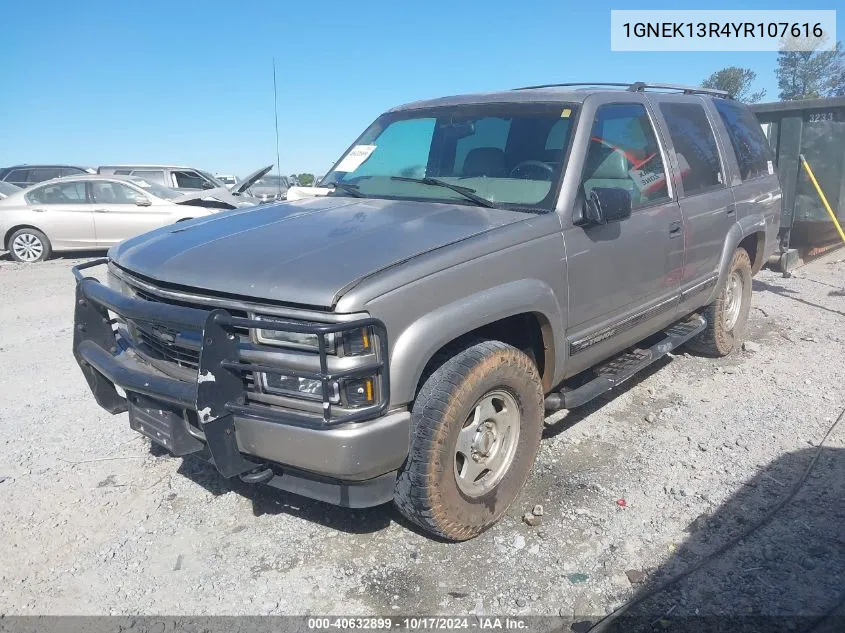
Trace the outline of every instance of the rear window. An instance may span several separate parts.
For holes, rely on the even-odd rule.
[[[727,130],[729,138],[737,159],[741,177],[743,181],[771,174],[769,168],[773,159],[772,154],[759,122],[749,109],[738,104],[722,100],[713,100],[716,108]]]
[[[675,103],[665,102],[660,104],[660,109],[667,124],[681,174],[681,179],[685,195],[689,196],[725,186],[715,137],[702,105],[694,103]]]

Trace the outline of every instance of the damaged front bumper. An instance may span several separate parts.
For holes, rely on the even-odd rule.
[[[408,454],[411,414],[406,410],[388,412],[389,392],[386,334],[382,322],[371,318],[328,324],[273,322],[235,315],[224,309],[204,309],[146,300],[121,293],[82,273],[83,269],[107,263],[106,258],[75,266],[76,294],[73,352],[98,404],[111,413],[129,412],[130,426],[177,455],[195,454],[211,462],[224,477],[236,477],[251,483],[263,483],[339,505],[362,507],[390,501],[396,472]],[[288,374],[323,383],[322,417],[251,401],[245,373],[280,370],[243,360],[238,331],[255,328],[274,329],[317,335],[320,371],[284,370]],[[121,336],[111,313],[124,319],[181,331],[201,332],[198,369],[195,381],[180,380],[154,367],[127,337]],[[370,327],[376,332],[379,344],[375,362],[330,373],[325,337],[352,327]],[[333,381],[375,373],[381,377],[378,402],[359,411],[333,412],[329,386]]]

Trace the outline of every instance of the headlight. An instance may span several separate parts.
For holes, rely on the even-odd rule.
[[[318,336],[315,334],[299,333],[281,330],[269,329],[258,329],[256,332],[256,339],[260,343],[297,349],[302,349],[319,352]],[[326,351],[329,353],[334,353],[336,348],[336,335],[332,333],[325,335],[326,345]],[[259,316],[256,316],[256,320],[270,320]]]
[[[323,397],[322,383],[318,380],[290,376],[282,374],[267,373],[260,374],[264,391],[272,393],[322,401]],[[329,401],[333,403],[337,403],[341,400],[337,383],[330,383]]]
[[[371,328],[365,327],[343,332],[342,336],[342,340],[344,355],[348,356],[353,355],[358,355],[370,352],[372,348],[373,337]]]
[[[345,356],[351,356],[369,353],[373,350],[373,336],[371,328],[365,327],[346,331],[338,334],[330,333],[325,335],[327,353],[336,354],[341,348]],[[317,334],[299,333],[282,330],[268,329],[256,329],[256,341],[264,344],[313,351],[319,351]],[[256,316],[256,320],[271,320],[264,317]]]

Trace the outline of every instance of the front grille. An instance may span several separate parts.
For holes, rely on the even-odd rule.
[[[199,350],[188,347],[161,341],[154,333],[160,329],[155,327],[152,332],[144,330],[149,324],[133,323],[133,337],[143,352],[154,358],[174,363],[181,367],[194,369],[198,369],[199,361]]]
[[[153,359],[172,363],[182,368],[197,370],[199,365],[199,350],[201,343],[201,331],[179,331],[153,323],[128,321],[129,329],[133,341],[143,353]],[[204,304],[161,297],[131,284],[132,291],[135,297],[146,301],[210,311],[210,307]],[[248,328],[233,328],[233,332],[244,341],[249,341]],[[231,315],[239,317],[249,317],[245,310],[226,309]],[[252,379],[250,374],[248,381]]]

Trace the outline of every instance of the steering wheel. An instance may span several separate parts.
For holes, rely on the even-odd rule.
[[[538,180],[545,180],[552,181],[553,169],[550,165],[538,160],[525,160],[516,165],[509,173],[509,178],[514,178]],[[532,177],[532,171],[534,175],[540,174],[539,178]]]

